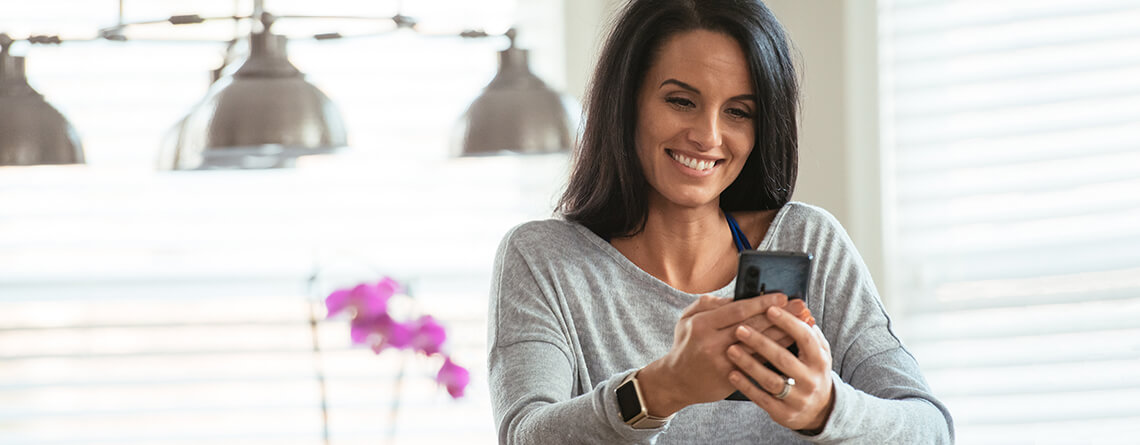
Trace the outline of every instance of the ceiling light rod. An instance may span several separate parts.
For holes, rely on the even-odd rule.
[[[129,40],[124,33],[128,28],[140,26],[167,24],[178,26],[199,24],[209,21],[229,20],[234,21],[248,20],[260,23],[265,31],[279,20],[331,20],[387,22],[393,24],[395,28],[382,31],[347,35],[337,32],[319,33],[304,37],[322,40],[356,37],[365,37],[381,35],[402,29],[407,29],[428,37],[444,36],[449,37],[477,38],[508,35],[489,33],[481,29],[465,29],[454,32],[432,32],[420,28],[418,20],[398,12],[391,16],[312,15],[275,15],[265,10],[262,1],[255,1],[253,14],[247,15],[213,16],[206,17],[196,14],[174,15],[166,18],[128,22],[123,22],[121,13],[119,22],[115,25],[99,29],[98,38],[117,41]],[[185,39],[148,37],[140,39],[129,39],[136,41],[185,41]],[[296,40],[303,37],[287,36],[291,40]]]
[[[57,35],[30,35],[24,38],[16,39],[5,33],[0,33],[0,50],[7,54],[11,45],[17,42],[26,41],[31,44],[58,44],[62,43],[64,39]],[[66,39],[69,40],[81,40],[79,39]],[[92,40],[90,39],[81,39],[84,40]]]

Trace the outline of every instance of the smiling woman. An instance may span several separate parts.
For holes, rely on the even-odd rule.
[[[500,443],[948,443],[953,438],[950,414],[926,386],[917,364],[894,334],[869,273],[842,227],[822,208],[790,201],[797,168],[797,82],[783,29],[760,1],[718,0],[634,0],[622,11],[604,47],[587,101],[587,123],[567,190],[560,201],[561,219],[524,223],[507,233],[498,250],[489,314],[489,379]],[[762,251],[793,252],[815,260],[805,303],[790,304],[787,296],[773,293],[732,301],[740,252],[752,247]],[[811,326],[797,318],[806,305],[819,324]],[[738,390],[748,401],[724,400]]]

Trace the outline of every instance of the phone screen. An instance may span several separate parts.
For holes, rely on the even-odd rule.
[[[737,280],[734,293],[734,300],[746,299],[769,293],[785,293],[789,298],[807,300],[812,264],[812,255],[804,253],[773,251],[752,251],[740,252]]]

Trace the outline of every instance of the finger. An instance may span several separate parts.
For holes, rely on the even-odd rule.
[[[743,325],[733,331],[740,342],[748,346],[783,373],[789,376],[803,379],[807,377],[807,369],[804,363],[782,346],[769,338],[754,331]],[[783,310],[776,308],[771,310]],[[793,318],[787,316],[783,318]]]
[[[744,348],[739,345],[733,345],[728,348],[727,354],[730,361],[741,371],[746,375],[750,377],[766,391],[770,393],[779,393],[783,388],[785,379],[778,374],[766,368],[761,360],[748,353]]]
[[[739,348],[749,355],[756,355],[756,352],[746,345],[742,343],[736,343],[732,346]]]
[[[807,309],[805,303],[800,299],[789,299],[787,304],[784,308],[793,315],[797,315]]]
[[[771,415],[783,410],[780,401],[771,394],[758,387],[745,377],[745,376],[740,370],[734,370],[729,373],[729,382],[739,391]]]
[[[797,341],[787,334],[789,333],[783,331],[780,327],[772,326],[765,330],[764,331],[764,336],[776,342],[776,345],[779,345],[786,349]]]
[[[762,334],[770,338],[782,347],[786,348],[790,346],[794,343],[793,339],[781,330],[775,327],[771,327]],[[733,336],[732,340],[729,344],[734,344],[738,347],[744,349],[747,354],[754,356],[763,363],[768,362],[764,357],[759,355],[753,350],[745,344],[741,343]]]
[[[794,340],[780,328],[773,325],[768,319],[766,313],[763,315],[752,317],[742,323],[770,338],[786,348],[794,343]],[[797,300],[792,300],[788,306],[790,306]]]
[[[770,308],[766,314],[775,327],[779,327],[792,337],[798,347],[804,363],[813,363],[817,364],[827,362],[823,357],[824,351],[819,339],[808,325],[790,313],[778,308]],[[775,361],[775,357],[764,355],[779,366],[779,362]]]
[[[743,350],[746,354],[750,355],[762,364],[767,363],[767,359],[757,353],[749,347],[741,343],[738,342],[733,345]],[[789,336],[786,341],[790,342],[786,345],[781,342],[777,342],[786,348],[791,345],[791,340]]]
[[[745,322],[751,327],[758,331],[762,332],[772,326],[765,313],[764,313],[748,318]],[[793,314],[799,314],[807,310],[806,306],[801,299],[788,299],[786,305],[783,306],[786,310]]]
[[[687,318],[699,313],[708,311],[723,306],[732,302],[732,300],[727,298],[721,298],[711,295],[702,295],[695,301],[685,308],[680,318],[682,319]]]
[[[742,322],[755,330],[759,332],[764,332],[773,327],[772,323],[767,318],[766,313],[762,313],[762,314],[751,317]]]
[[[744,300],[734,301],[712,310],[707,313],[709,323],[716,328],[732,327],[754,316],[763,314],[766,309],[774,305],[781,307],[787,303],[787,298],[784,294],[772,293]]]
[[[762,331],[761,331],[763,335],[771,339],[786,348],[795,342],[787,333],[786,333],[781,329],[775,326],[770,326]],[[749,325],[751,327],[755,330],[755,326]]]

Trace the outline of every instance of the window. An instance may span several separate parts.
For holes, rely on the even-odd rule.
[[[894,191],[887,201],[894,210],[892,293],[905,303],[896,319],[934,389],[954,413],[960,443],[1109,443],[1130,441],[1140,429],[1140,315],[1140,25],[1140,4],[1133,0],[1041,1],[889,0],[880,3],[886,142],[892,160]]]
[[[0,443],[170,443],[315,444],[324,436],[322,405],[327,406],[330,443],[493,443],[495,438],[485,374],[485,318],[492,260],[500,237],[515,223],[548,216],[567,163],[564,156],[449,159],[450,131],[462,112],[495,73],[497,53],[506,40],[466,40],[401,33],[324,42],[297,39],[288,46],[291,60],[340,107],[349,128],[352,152],[286,170],[175,172],[153,170],[163,135],[206,91],[210,70],[220,64],[224,46],[189,42],[69,42],[57,47],[15,47],[17,55],[27,54],[28,81],[70,120],[83,138],[89,166],[0,168]],[[315,336],[322,352],[315,354],[309,318],[324,316],[320,301],[332,288],[389,275],[410,285],[414,300],[401,300],[406,311],[431,313],[447,327],[452,357],[473,372],[466,398],[454,402],[432,381],[439,362],[350,347],[344,321],[320,322]],[[550,81],[560,43],[560,2],[473,2],[438,0],[405,2],[404,13],[428,23],[504,30],[516,16],[526,16],[521,42],[534,52],[533,69]],[[5,6],[0,31],[18,37],[31,33],[83,37],[115,22],[115,1],[97,2],[27,2]],[[302,2],[269,0],[265,6],[276,14],[385,16],[395,13],[395,2],[364,6],[353,1]],[[196,1],[189,12],[185,2],[127,1],[127,21],[194,12],[212,16],[233,14],[233,0]],[[314,32],[340,28],[341,22],[317,22]],[[161,28],[156,31],[180,35],[181,29]],[[251,1],[236,5],[248,12]]]

